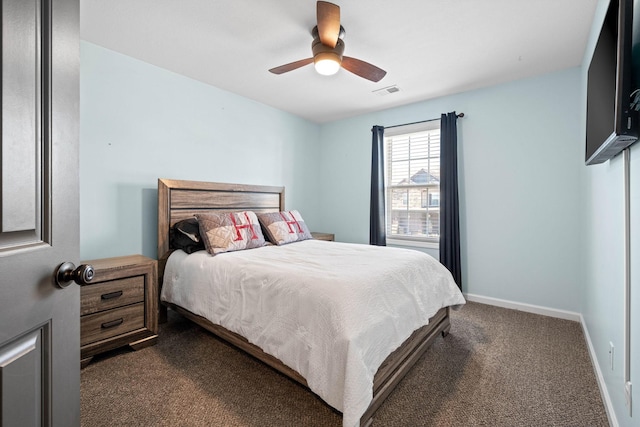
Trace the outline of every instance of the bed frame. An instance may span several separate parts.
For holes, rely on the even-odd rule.
[[[169,246],[169,229],[178,221],[191,217],[197,213],[228,211],[251,210],[255,212],[276,212],[284,210],[284,187],[232,184],[164,179],[158,179],[158,296],[160,294],[166,261],[172,250]],[[443,308],[432,317],[428,325],[416,331],[396,350],[384,361],[374,377],[373,400],[360,422],[361,427],[371,426],[375,412],[395,387],[439,335],[447,336],[450,328],[450,308]],[[160,321],[166,321],[167,306],[228,342],[260,360],[308,389],[306,381],[299,373],[285,365],[278,359],[264,352],[258,347],[250,343],[243,337],[205,319],[178,306],[162,303],[160,307]]]

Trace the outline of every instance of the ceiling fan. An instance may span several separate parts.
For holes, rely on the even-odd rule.
[[[312,31],[313,40],[312,45],[313,57],[304,59],[276,67],[269,70],[273,74],[282,74],[309,64],[313,62],[318,73],[325,75],[335,74],[341,67],[359,76],[374,82],[379,82],[387,72],[365,61],[343,55],[345,45],[342,39],[346,33],[340,22],[340,8],[335,4],[323,1],[317,1],[317,24]]]

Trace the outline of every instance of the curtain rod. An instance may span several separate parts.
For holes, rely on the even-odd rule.
[[[388,129],[398,127],[412,125],[417,124],[430,122],[431,121],[440,120],[440,118],[433,118],[435,119],[431,119],[413,122],[411,123],[401,124],[390,126],[384,126],[384,129]],[[464,113],[460,113],[455,116],[458,118],[462,118],[464,117]]]

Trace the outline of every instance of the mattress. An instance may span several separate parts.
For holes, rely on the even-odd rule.
[[[310,389],[330,405],[343,413],[343,426],[356,426],[372,400],[373,378],[381,363],[417,329],[427,324],[429,319],[441,308],[449,306],[459,307],[466,302],[448,270],[431,256],[415,250],[312,240],[307,240],[281,246],[270,246],[212,256],[203,250],[189,255],[177,250],[169,257],[165,271],[161,299],[184,308],[242,336],[302,375]]]

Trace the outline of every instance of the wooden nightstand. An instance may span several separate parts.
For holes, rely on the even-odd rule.
[[[311,232],[312,237],[317,240],[334,241],[335,239],[335,235],[331,233],[313,232]]]
[[[127,345],[136,350],[155,344],[157,339],[158,326],[157,261],[140,255],[118,257],[86,261],[82,263],[93,265],[95,276],[90,283],[81,287],[81,367],[84,368],[96,354],[119,347]]]

